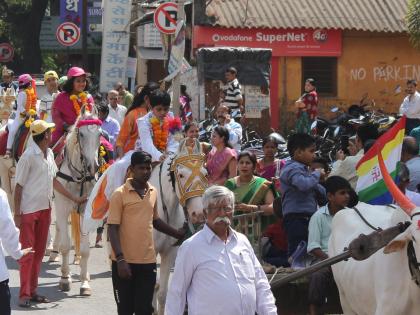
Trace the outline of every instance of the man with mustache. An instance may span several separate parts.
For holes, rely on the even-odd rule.
[[[234,209],[234,193],[222,186],[215,185],[207,189],[203,196],[203,205],[206,218],[206,223],[203,229],[184,242],[178,250],[175,269],[168,293],[165,310],[165,315],[180,315],[184,314],[186,300],[188,305],[188,315],[211,315],[215,314],[246,315],[264,314],[269,315],[277,314],[274,298],[265,274],[246,236],[233,230],[230,225],[232,220]]]

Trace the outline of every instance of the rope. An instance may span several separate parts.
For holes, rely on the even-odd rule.
[[[280,268],[276,268],[275,272],[274,273],[270,279],[269,282],[270,285],[271,283],[274,279],[278,272]]]
[[[376,228],[367,221],[359,211],[356,207],[351,208],[356,212],[365,224],[375,231],[381,231],[383,230],[379,227]]]

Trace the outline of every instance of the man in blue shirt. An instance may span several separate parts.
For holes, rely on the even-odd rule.
[[[333,216],[339,211],[347,206],[350,201],[351,187],[349,182],[344,178],[337,176],[331,176],[326,180],[325,184],[328,201],[328,204],[322,207],[314,213],[310,220],[309,227],[309,233],[307,251],[312,256],[318,261],[328,258],[328,244],[331,231],[331,225]],[[309,292],[310,314],[313,315],[323,314],[320,309],[325,303],[327,291],[330,286],[334,284],[332,271],[329,266],[312,274],[309,286]]]
[[[106,104],[102,104],[98,106],[98,116],[101,121],[102,121],[102,125],[101,128],[106,132],[109,139],[109,142],[115,147],[116,140],[120,131],[120,126],[117,120],[109,116],[109,108]]]

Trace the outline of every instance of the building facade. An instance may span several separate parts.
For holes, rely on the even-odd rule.
[[[359,0],[321,0],[317,1],[289,0],[280,1],[270,0],[212,0],[207,6],[200,0],[195,2],[194,19],[193,47],[225,46],[267,48],[271,48],[273,52],[270,92],[271,126],[280,130],[291,129],[294,121],[294,102],[302,95],[305,78],[315,78],[320,96],[319,106],[320,116],[329,117],[331,108],[336,106],[344,110],[351,105],[360,103],[374,105],[374,109],[392,113],[397,112],[402,100],[405,96],[405,84],[408,79],[420,79],[420,52],[411,46],[404,22],[407,9],[407,0],[385,0],[381,1]]]

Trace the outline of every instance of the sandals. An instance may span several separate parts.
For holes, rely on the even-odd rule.
[[[50,301],[47,297],[40,295],[36,294],[29,300],[36,303],[50,303]]]
[[[18,305],[20,306],[18,307],[26,308],[30,308],[31,306],[30,300],[28,299],[20,299]]]

